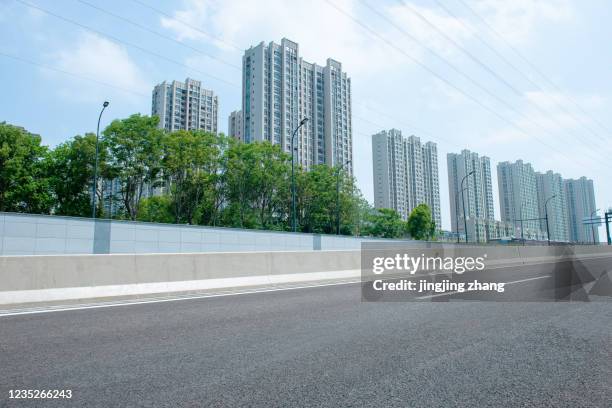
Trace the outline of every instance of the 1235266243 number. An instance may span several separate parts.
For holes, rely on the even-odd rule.
[[[40,389],[10,389],[9,392],[9,399],[72,399],[72,390],[46,389],[38,390]]]

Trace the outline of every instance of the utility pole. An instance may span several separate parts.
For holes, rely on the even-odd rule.
[[[303,118],[292,134],[291,143],[291,162],[292,168],[291,166],[292,182],[292,231],[295,232],[297,231],[296,216],[296,192],[295,177],[295,173],[294,166],[295,168],[294,149],[294,141],[298,131],[302,126],[308,122],[308,118]]]
[[[109,101],[104,101],[102,109],[100,112],[97,127],[96,137],[95,154],[94,176],[92,190],[92,218],[95,219],[96,217],[96,206],[97,198],[96,200],[97,184],[98,167],[99,145],[99,131],[101,116],[105,109],[109,105]]]

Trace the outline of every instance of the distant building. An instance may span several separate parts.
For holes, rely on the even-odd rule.
[[[593,181],[584,177],[577,179],[565,179],[564,186],[569,226],[569,241],[579,243],[599,243],[598,230],[597,226],[593,229],[593,225],[583,224],[584,220],[593,216],[596,209],[594,188]]]
[[[464,234],[463,206],[465,202],[465,215],[467,220],[472,220],[468,223],[468,238],[474,242],[486,242],[490,238],[487,231],[493,232],[494,218],[494,207],[491,174],[490,159],[485,156],[480,157],[477,153],[464,150],[459,154],[451,153],[447,154],[447,160],[451,222],[452,231]],[[461,192],[461,180],[465,178],[462,186],[465,190]],[[472,172],[474,172],[471,176],[466,176]]]
[[[540,221],[540,231],[547,232],[546,215],[548,213],[548,228],[550,235],[550,240],[560,242],[565,242],[569,241],[569,235],[567,203],[565,195],[564,181],[560,174],[549,171],[545,173],[536,173],[536,177],[538,200],[538,206]],[[548,199],[548,205],[545,204]]]
[[[472,217],[467,219],[467,225],[468,241],[474,243],[482,243],[499,240],[516,238],[517,231],[513,223],[501,221],[493,219],[479,218]],[[465,236],[463,232],[459,232],[459,236],[465,240]],[[461,231],[463,231],[463,227],[462,225]]]
[[[513,163],[507,162],[499,163],[497,167],[501,220],[509,223],[513,223],[519,230],[522,237],[527,238],[524,234],[528,231],[534,236],[540,236],[540,221],[536,177],[535,172],[530,164],[519,160]]]
[[[187,78],[185,82],[175,81],[169,83],[165,81],[154,87],[152,98],[152,114],[160,118],[159,127],[168,131],[185,130],[202,130],[214,133],[218,133],[218,98],[213,91],[203,88],[200,81]]]
[[[234,111],[229,115],[228,122],[228,136],[232,137],[237,140],[244,142],[243,133],[243,119],[242,110]]]
[[[396,210],[405,220],[417,205],[424,203],[428,205],[432,212],[432,217],[439,230],[441,225],[437,148],[435,143],[429,142],[422,144],[419,138],[415,136],[404,138],[399,130],[392,129],[372,135],[373,172],[374,180],[374,199],[376,208],[390,208]]]
[[[298,44],[285,38],[278,44],[271,41],[268,45],[263,42],[245,51],[243,58],[242,108],[244,126],[243,137],[245,142],[260,141],[268,141],[281,146],[284,151],[291,153],[291,140],[293,133],[303,118],[309,119],[296,136],[297,162],[307,169],[316,164],[341,165],[351,160],[346,168],[352,176],[352,124],[351,81],[340,62],[330,59],[322,66],[304,61],[300,56]]]

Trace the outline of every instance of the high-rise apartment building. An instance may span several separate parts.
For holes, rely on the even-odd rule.
[[[237,140],[244,142],[243,131],[243,119],[242,110],[234,111],[229,115],[228,122],[228,136],[232,137]]]
[[[507,222],[514,223],[516,227],[521,229],[520,234],[524,235],[525,230],[540,231],[539,212],[536,177],[535,172],[531,164],[519,160],[513,163],[507,162],[500,162],[497,167],[501,220]]]
[[[548,171],[545,173],[536,172],[536,177],[540,223],[540,230],[546,233],[547,229],[546,215],[548,215],[548,229],[550,240],[560,242],[565,242],[569,241],[568,221],[567,202],[565,196],[564,182],[561,175],[552,171]]]
[[[490,159],[485,156],[480,157],[477,153],[464,149],[460,154],[452,153],[447,154],[447,162],[449,186],[449,194],[451,218],[451,228],[454,233],[465,234],[465,225],[469,219],[475,221],[469,224],[474,227],[468,233],[472,241],[484,242],[491,238],[487,234],[487,226],[493,225],[484,221],[494,221],[494,210]],[[463,217],[464,209],[465,202],[465,223]],[[461,183],[463,179],[463,190],[461,190]]]
[[[584,220],[593,216],[596,209],[594,188],[593,181],[584,177],[577,179],[568,179],[564,180],[564,186],[569,225],[569,239],[571,242],[588,243],[599,242],[597,227],[583,223]]]
[[[440,195],[439,184],[438,159],[437,146],[435,142],[427,142],[422,145],[422,150],[421,150],[423,166],[424,202],[428,204],[432,212],[432,216],[438,230],[442,228],[441,221]],[[420,144],[420,141],[417,137],[411,136],[411,138],[418,140]]]
[[[242,108],[244,128],[243,135],[245,142],[266,141],[281,145],[285,152],[291,153],[291,141],[293,133],[303,118],[308,118],[308,122],[300,129],[295,138],[295,147],[297,151],[297,161],[307,169],[316,164],[341,165],[351,160],[346,169],[352,174],[352,155],[351,80],[342,69],[341,63],[329,58],[325,66],[307,62],[300,57],[298,44],[287,39],[282,39],[281,44],[263,42],[245,51],[243,58]]]
[[[152,95],[152,115],[156,115],[160,118],[159,127],[169,131],[182,130],[203,130],[208,132],[217,133],[218,129],[218,98],[213,91],[203,88],[200,81],[187,78],[185,82],[175,81],[169,83],[165,81],[155,86]]]
[[[373,169],[374,185],[375,208],[390,208],[396,210],[405,220],[415,206],[423,203],[427,204],[432,211],[432,216],[439,230],[441,224],[437,148],[435,143],[429,142],[422,144],[419,138],[415,136],[404,138],[399,130],[392,129],[372,136]]]

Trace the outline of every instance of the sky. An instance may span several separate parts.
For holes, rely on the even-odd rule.
[[[383,129],[398,128],[407,136],[413,134],[438,145],[440,185],[443,228],[451,229],[446,154],[468,149],[492,159],[496,218],[500,218],[495,166],[499,162],[521,159],[532,164],[536,171],[554,170],[566,178],[585,176],[594,180],[597,208],[612,208],[612,143],[612,67],[610,11],[607,0],[431,0],[427,1],[381,0],[187,0],[169,1],[147,0],[0,0],[0,73],[3,89],[0,105],[0,120],[21,126],[42,136],[43,143],[52,147],[76,135],[94,131],[103,100],[111,101],[102,119],[101,127],[137,112],[150,115],[152,86],[165,80],[197,79],[220,96],[219,130],[226,133],[228,113],[241,108],[241,59],[245,49],[262,42],[279,41],[285,37],[298,43],[303,59],[323,65],[328,57],[339,61],[352,80],[354,165],[358,185],[365,197],[373,202],[371,135]]]

